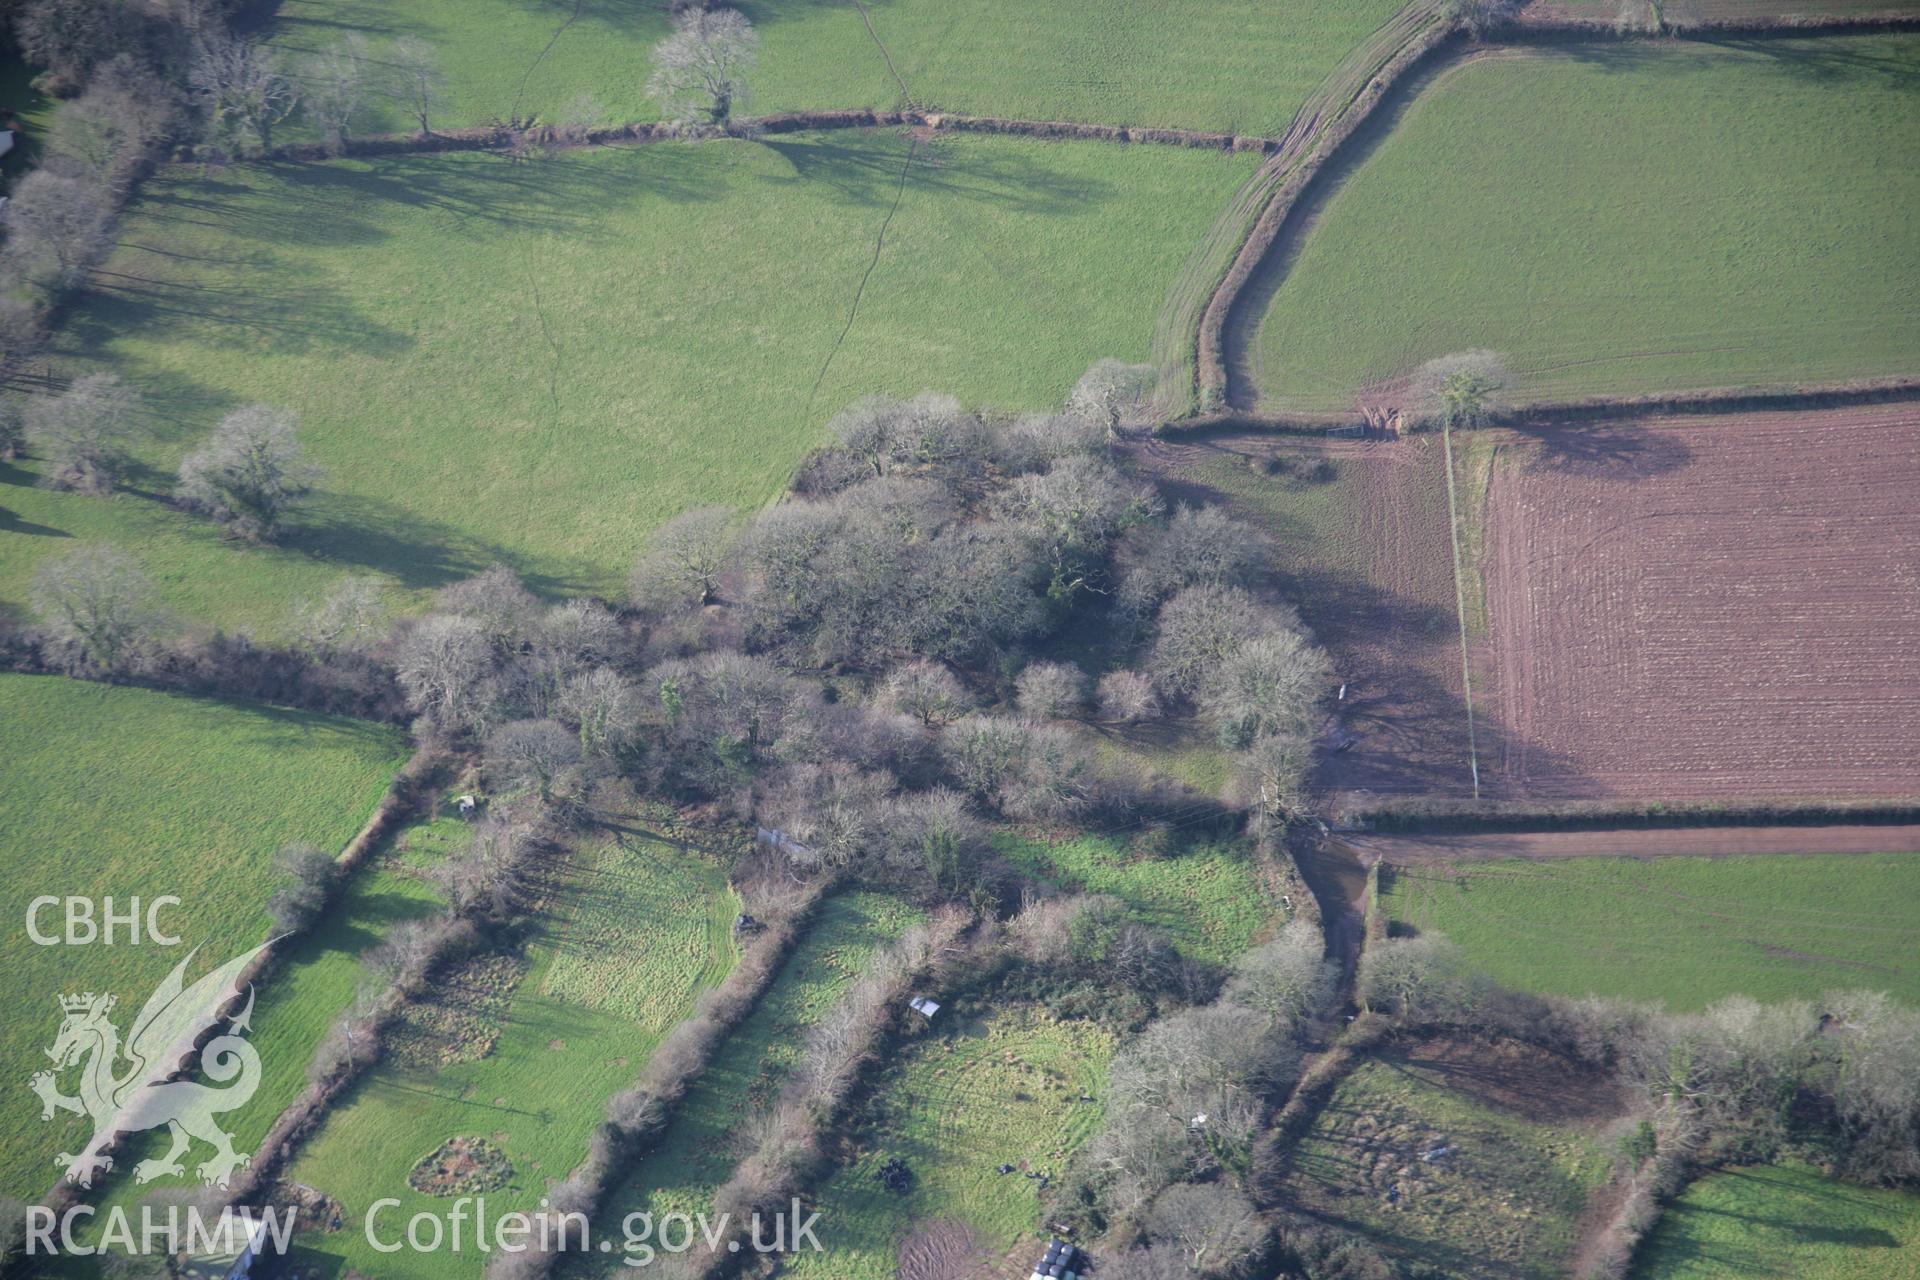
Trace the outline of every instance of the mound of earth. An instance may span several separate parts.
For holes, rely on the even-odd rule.
[[[982,1274],[987,1255],[973,1230],[964,1223],[948,1219],[940,1219],[927,1222],[903,1238],[899,1247],[897,1274],[900,1280],[969,1280]]]
[[[513,1168],[504,1151],[487,1139],[479,1137],[454,1137],[418,1162],[408,1174],[408,1186],[425,1194],[447,1197],[473,1194],[496,1189],[504,1185],[512,1175]]]

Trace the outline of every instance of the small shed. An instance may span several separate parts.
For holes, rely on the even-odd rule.
[[[477,808],[477,801],[475,796],[470,793],[456,797],[455,804],[458,814],[463,818],[473,818]]]
[[[1080,1280],[1090,1268],[1089,1258],[1076,1246],[1056,1239],[1049,1243],[1043,1256],[1035,1265],[1030,1280]]]
[[[264,1219],[226,1209],[214,1230],[211,1248],[187,1253],[180,1262],[177,1273],[184,1280],[247,1280],[257,1259],[265,1251],[269,1223]]]
[[[923,1015],[927,1020],[932,1021],[942,1007],[940,1003],[932,999],[916,995],[911,998],[908,1003],[911,1009]]]

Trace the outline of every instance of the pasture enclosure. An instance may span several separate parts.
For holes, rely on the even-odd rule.
[[[801,1052],[804,1035],[860,973],[867,960],[916,920],[920,913],[897,900],[876,893],[854,892],[834,896],[820,907],[806,935],[788,959],[775,983],[709,1062],[652,1150],[610,1194],[601,1218],[610,1225],[624,1222],[629,1214],[699,1213],[708,1209],[713,1191],[726,1181],[743,1147],[743,1125],[756,1111],[771,1104]],[[575,1257],[562,1274],[627,1274],[630,1270],[619,1255],[612,1258]]]
[[[1838,1182],[1805,1165],[1784,1164],[1770,1167],[1735,1168],[1709,1174],[1692,1183],[1665,1211],[1637,1254],[1632,1280],[1716,1280],[1734,1274],[1749,1280],[1913,1280],[1920,1275],[1920,1196],[1910,1191],[1875,1189]]]
[[[336,852],[358,831],[404,758],[399,734],[380,726],[257,705],[195,698],[38,676],[0,674],[0,877],[8,926],[4,965],[17,1001],[0,1026],[0,1065],[23,1089],[0,1123],[0,1193],[34,1201],[56,1181],[55,1152],[81,1150],[91,1133],[91,1119],[61,1113],[45,1124],[24,1082],[49,1065],[44,1053],[61,1023],[57,996],[88,990],[116,995],[116,1019],[123,1033],[162,979],[196,946],[201,952],[188,972],[194,977],[265,941],[270,927],[265,908],[275,886],[270,866],[281,843],[304,840]],[[114,946],[35,946],[25,930],[29,902],[44,893],[113,900],[122,913],[132,898],[179,897],[158,921],[182,940],[179,947],[127,944],[123,933]],[[271,1123],[271,1102],[260,1097],[233,1117],[250,1132]],[[286,1030],[263,998],[258,1011],[259,1044],[278,1043]],[[60,908],[41,912],[41,932],[61,934]],[[313,1029],[312,1014],[292,1017],[296,1040]],[[288,1047],[296,1077],[312,1048]]]
[[[594,148],[524,165],[477,153],[232,168],[215,177],[177,166],[148,182],[96,287],[61,331],[54,363],[72,372],[108,367],[148,393],[159,424],[132,490],[107,503],[30,489],[33,467],[9,469],[0,500],[36,528],[132,543],[183,614],[269,633],[286,626],[289,610],[345,571],[381,573],[407,589],[430,588],[504,561],[540,590],[617,593],[649,530],[686,508],[713,502],[752,508],[778,493],[832,415],[862,394],[940,389],[975,405],[1031,410],[1055,405],[1095,358],[1147,356],[1157,308],[1194,239],[1257,159],[1213,152],[975,137],[913,141],[895,132],[849,131],[744,142]],[[159,507],[181,457],[227,409],[256,400],[299,414],[306,449],[330,474],[280,549],[236,549],[205,523]],[[18,603],[34,562],[62,540],[0,528],[0,599]]]
[[[1227,436],[1203,440],[1174,439],[1157,446],[1149,462],[1180,499],[1219,503],[1268,532],[1281,589],[1334,659],[1336,676],[1349,693],[1333,710],[1353,745],[1321,759],[1319,783],[1330,791],[1467,793],[1470,789],[1469,750],[1442,452],[1437,438],[1419,436],[1393,441]],[[1487,453],[1465,437],[1456,437],[1456,466],[1472,520],[1483,485]]]
[[[1265,318],[1254,307],[1237,339],[1263,408],[1340,412],[1361,398],[1397,403],[1396,382],[1424,361],[1453,351],[1490,347],[1509,357],[1519,400],[1554,400],[1755,384],[1782,385],[1908,374],[1920,336],[1920,308],[1908,286],[1920,263],[1906,213],[1920,197],[1920,135],[1911,126],[1920,89],[1920,36],[1888,35],[1791,40],[1648,41],[1505,48],[1472,54],[1399,93],[1295,217],[1264,273]]]
[[[1591,994],[1660,1002],[1676,1010],[1697,1010],[1727,995],[1747,995],[1764,1002],[1818,998],[1826,991],[1857,988],[1889,991],[1910,1004],[1920,999],[1920,853],[1794,856],[1521,859],[1383,868],[1381,905],[1391,921],[1446,936],[1463,948],[1469,967],[1513,988],[1574,996]]]
[[[996,838],[996,849],[1022,870],[1080,892],[1111,895],[1127,905],[1137,918],[1166,932],[1184,955],[1225,964],[1249,946],[1282,910],[1262,889],[1246,851],[1229,843],[1201,843],[1164,857],[1134,852],[1117,840],[1093,835],[1050,841],[1007,836]]]
[[[902,1061],[886,1078],[853,1137],[855,1156],[820,1188],[816,1198],[823,1252],[788,1255],[780,1273],[796,1280],[890,1280],[899,1275],[963,1274],[1024,1241],[1040,1240],[1037,1185],[1042,1176],[1062,1174],[1068,1158],[1100,1122],[1101,1104],[1081,1099],[1098,1095],[1114,1047],[1111,1035],[1089,1023],[1053,1020],[1028,1007],[1008,1007],[974,1020],[954,1019],[903,1051]],[[887,1186],[876,1176],[889,1161],[902,1160],[910,1176],[903,1190]]]
[[[505,1153],[513,1169],[505,1185],[487,1194],[500,1213],[533,1210],[548,1184],[565,1176],[581,1158],[606,1098],[629,1084],[664,1033],[733,962],[730,922],[738,908],[720,869],[705,857],[651,842],[618,839],[571,854],[549,875],[534,934],[520,952],[483,953],[446,973],[389,1037],[389,1055],[338,1104],[289,1171],[289,1177],[333,1196],[344,1206],[347,1227],[336,1233],[301,1236],[308,1259],[392,1277],[468,1277],[479,1268],[473,1254],[406,1252],[389,1256],[373,1251],[361,1227],[370,1204],[396,1197],[402,1206],[379,1221],[381,1230],[447,1203],[408,1185],[413,1165],[453,1137],[483,1136]],[[626,922],[617,946],[608,946],[606,921]]]
[[[1589,1197],[1609,1176],[1612,1158],[1598,1131],[1626,1110],[1618,1088],[1540,1051],[1510,1042],[1479,1043],[1431,1041],[1367,1058],[1342,1081],[1293,1154],[1287,1182],[1290,1197],[1316,1219],[1365,1235],[1387,1256],[1462,1280],[1563,1277]]]
[[[1908,405],[1806,414],[1758,414],[1693,425],[1657,421],[1548,430],[1533,439],[1500,436],[1487,511],[1485,576],[1492,692],[1488,707],[1502,786],[1519,795],[1677,800],[1913,798],[1920,790],[1913,759],[1913,726],[1920,721],[1920,604],[1911,549],[1920,543],[1920,515],[1910,498],[1920,481],[1920,412]]]
[[[865,5],[797,0],[742,0],[734,5],[754,23],[761,43],[751,111],[766,112],[912,105],[970,114],[1276,135],[1323,76],[1399,7],[1399,0],[1338,0],[1277,10],[1253,0],[1163,0],[1151,6],[1042,0],[1012,9],[993,0],[868,0]],[[644,93],[650,48],[670,30],[664,5],[608,5],[559,0],[527,5],[503,0],[282,0],[267,33],[277,46],[299,57],[350,31],[364,36],[375,57],[386,57],[400,37],[423,40],[435,50],[445,84],[444,124],[477,125],[519,117],[548,121],[572,115],[607,123],[656,119],[660,108]],[[416,126],[384,101],[368,114],[368,127],[400,132]]]

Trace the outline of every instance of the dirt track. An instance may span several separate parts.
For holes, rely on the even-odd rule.
[[[1920,406],[1906,405],[1645,421],[1505,434],[1496,462],[1487,513],[1486,597],[1491,625],[1489,714],[1500,790],[1511,795],[1602,798],[1904,798],[1920,795],[1920,516]]]
[[[1792,827],[1700,827],[1508,832],[1397,834],[1350,834],[1336,837],[1368,866],[1381,862],[1402,866],[1485,859],[1542,859],[1607,856],[1643,858],[1673,856],[1714,857],[1772,854],[1859,854],[1920,852],[1920,825],[1863,825]]]

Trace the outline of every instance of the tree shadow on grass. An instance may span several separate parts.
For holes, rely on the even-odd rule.
[[[1028,150],[988,146],[944,147],[937,143],[920,143],[907,185],[912,192],[985,204],[1014,213],[1041,215],[1075,212],[1110,200],[1114,188],[1104,181],[1063,172],[1036,160]],[[819,184],[831,188],[849,203],[883,208],[891,206],[900,183],[907,148],[894,136],[865,131],[849,136],[841,133],[801,136],[787,135],[763,139],[759,144],[781,156],[791,168],[791,176],[762,178],[768,184]]]
[[[599,578],[584,560],[562,565],[547,559],[536,564],[520,553],[380,500],[357,494],[328,493],[313,509],[301,515],[282,545],[284,550],[326,564],[378,571],[413,589],[435,589],[474,575],[493,565],[504,564],[515,571],[530,591],[549,599],[585,594],[599,585]]]
[[[1536,443],[1529,466],[1571,475],[1629,482],[1678,471],[1690,464],[1695,453],[1678,432],[1650,429],[1641,425],[1597,423],[1593,425],[1517,428],[1514,433]]]
[[[609,215],[648,200],[679,204],[708,202],[726,195],[723,155],[710,154],[705,146],[657,144],[648,146],[586,148],[555,153],[542,159],[518,160],[488,151],[394,155],[369,163],[275,164],[271,172],[295,203],[304,197],[323,202],[321,211],[331,218],[342,203],[392,203],[442,213],[490,231],[500,229],[587,235],[605,230]]]
[[[1910,57],[1900,57],[1883,38],[1873,43],[1825,38],[1788,40],[1764,38],[1706,39],[1700,43],[1765,59],[1776,69],[1799,79],[1836,86],[1861,87],[1870,82],[1878,87],[1908,93],[1920,93],[1920,65]]]

